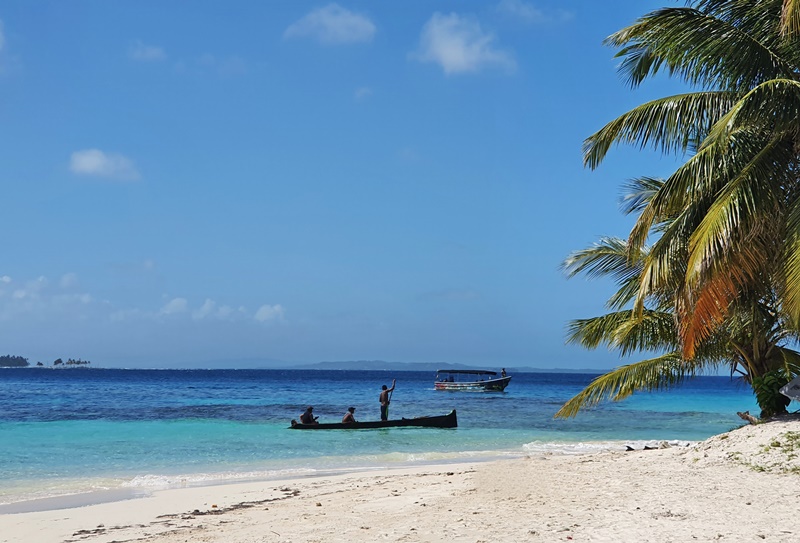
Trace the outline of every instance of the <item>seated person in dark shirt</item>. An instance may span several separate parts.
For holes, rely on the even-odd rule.
[[[306,410],[300,417],[300,423],[305,424],[318,424],[317,421],[318,417],[313,417],[313,406],[309,406]]]

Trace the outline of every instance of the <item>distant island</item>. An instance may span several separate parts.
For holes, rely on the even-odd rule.
[[[0,367],[28,367],[30,364],[27,358],[21,356],[9,355],[0,356]],[[52,367],[85,367],[91,364],[91,362],[87,360],[69,358],[66,362],[59,358],[52,362]],[[37,367],[45,367],[45,364],[38,362],[34,365]]]
[[[20,356],[4,355],[0,357],[0,367],[25,367],[29,366],[28,359]]]

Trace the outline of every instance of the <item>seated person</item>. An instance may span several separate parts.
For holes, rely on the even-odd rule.
[[[306,410],[300,417],[300,423],[305,424],[318,424],[317,421],[318,417],[313,417],[313,406],[309,406]]]
[[[342,419],[342,423],[355,423],[357,422],[354,416],[355,407],[349,407],[346,414],[344,415]]]

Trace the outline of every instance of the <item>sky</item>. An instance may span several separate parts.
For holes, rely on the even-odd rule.
[[[594,172],[582,166],[581,142],[612,119],[645,101],[684,90],[663,76],[631,90],[617,70],[619,61],[603,39],[656,8],[683,4],[668,0],[618,0],[612,3],[580,0],[258,2],[10,1],[0,4],[0,193],[3,206],[0,263],[0,352],[50,364],[56,358],[81,358],[101,367],[236,367],[251,363],[286,364],[359,360],[601,370],[627,362],[608,350],[588,351],[565,342],[568,321],[601,314],[613,285],[581,278],[567,279],[559,267],[570,252],[586,247],[604,235],[626,236],[633,222],[619,212],[620,185],[634,176],[668,176],[680,159],[645,150],[617,147]]]

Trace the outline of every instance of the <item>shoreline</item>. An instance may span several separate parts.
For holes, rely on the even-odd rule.
[[[374,462],[352,465],[329,465],[323,468],[301,467],[294,469],[265,469],[256,471],[211,473],[205,472],[164,475],[139,475],[116,486],[109,486],[108,481],[123,479],[107,477],[98,478],[99,484],[95,485],[86,479],[75,479],[81,482],[76,490],[44,495],[26,493],[12,494],[0,498],[0,515],[66,509],[140,498],[167,490],[277,481],[325,477],[350,474],[367,474],[377,472],[419,468],[423,469],[461,464],[482,463],[542,455],[586,455],[631,449],[657,448],[661,443],[668,443],[672,446],[688,446],[695,442],[683,440],[605,440],[572,442],[558,441],[545,441],[523,444],[520,448],[482,451],[464,451],[438,458],[428,458],[425,453],[419,454],[424,458],[400,461],[394,463],[378,460]],[[149,482],[133,482],[142,479]],[[48,482],[40,479],[37,483]]]
[[[211,542],[378,541],[551,541],[572,539],[586,541],[668,541],[709,540],[790,542],[800,537],[791,520],[796,512],[796,487],[800,477],[800,421],[796,418],[735,429],[689,446],[627,452],[609,451],[583,455],[537,454],[517,458],[416,466],[154,491],[145,497],[63,509],[0,515],[0,543],[82,541],[101,543],[132,540],[151,543],[175,543],[194,540]]]

